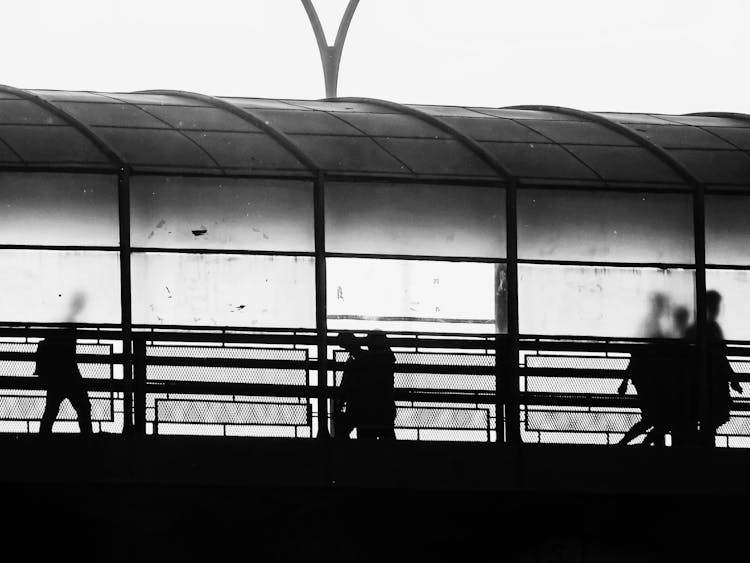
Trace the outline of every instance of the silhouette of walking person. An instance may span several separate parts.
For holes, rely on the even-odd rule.
[[[375,331],[369,334],[367,339],[368,349],[366,356],[366,366],[357,389],[359,394],[359,403],[357,409],[357,434],[359,440],[395,440],[394,426],[396,414],[396,409],[394,393],[394,379],[395,357],[388,344],[386,334]]]
[[[663,437],[667,423],[662,389],[665,384],[663,377],[664,364],[662,347],[652,342],[643,345],[632,352],[625,376],[617,390],[619,395],[626,395],[629,380],[633,382],[637,395],[638,404],[641,410],[641,417],[624,435],[618,444],[626,445],[641,434],[647,434],[642,445],[648,445],[663,442]],[[662,322],[668,308],[668,299],[663,293],[654,293],[651,298],[651,307],[643,323],[641,331],[646,338],[663,338]]]
[[[667,404],[669,423],[673,446],[682,446],[694,442],[697,428],[697,419],[695,415],[694,398],[694,383],[691,373],[693,369],[693,354],[687,341],[688,336],[690,312],[684,307],[677,307],[673,313],[673,323],[672,336],[678,340],[669,348],[665,362],[668,370],[667,381],[667,388],[663,390],[664,396],[663,400]]]
[[[714,437],[717,429],[730,419],[731,398],[729,388],[742,393],[742,387],[728,360],[727,351],[722,329],[718,323],[718,319],[721,308],[721,294],[714,290],[708,290],[706,294],[706,356],[707,384],[702,387],[708,396],[706,403],[708,411],[698,416],[702,431],[710,431]],[[693,324],[687,331],[687,337],[695,340],[697,332]],[[707,445],[715,445],[715,440],[711,439]]]
[[[333,409],[333,417],[334,437],[340,439],[349,439],[351,431],[357,426],[357,414],[358,398],[357,387],[361,382],[364,361],[362,356],[366,354],[362,349],[359,340],[352,332],[343,331],[339,333],[339,345],[350,354],[342,371],[342,378],[339,386],[340,392],[339,398],[334,400]]]
[[[46,402],[40,426],[40,434],[50,434],[61,404],[67,398],[76,412],[81,434],[92,435],[91,406],[76,360],[76,332],[74,327],[65,327],[53,336],[39,342],[36,353],[36,367],[34,373],[41,378],[46,388]],[[71,305],[70,319],[74,318],[84,305],[82,295],[76,295]]]

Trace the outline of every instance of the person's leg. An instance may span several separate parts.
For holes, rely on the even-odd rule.
[[[339,412],[334,413],[333,419],[334,433],[334,437],[337,439],[349,440],[353,427],[350,421],[351,417],[345,412],[337,411]]]
[[[651,424],[642,418],[637,422],[627,431],[623,437],[618,443],[620,445],[626,445],[635,438],[640,435],[648,431],[651,426]]]
[[[88,394],[85,389],[80,389],[80,390],[70,394],[68,397],[74,410],[76,411],[79,425],[80,433],[85,435],[89,435],[93,434],[91,415],[91,406]]]
[[[363,441],[373,441],[377,439],[378,435],[377,430],[371,427],[357,427],[357,439]]]
[[[46,399],[44,411],[41,420],[39,434],[51,434],[53,425],[58,413],[60,405],[64,398],[62,395],[54,391],[47,390]]]
[[[381,440],[390,441],[396,441],[395,431],[393,427],[380,427],[377,431],[378,438]]]
[[[665,446],[666,444],[665,439],[667,431],[667,427],[660,425],[655,425],[647,434],[643,441],[642,445],[646,445]]]

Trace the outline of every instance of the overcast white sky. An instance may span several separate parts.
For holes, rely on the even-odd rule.
[[[733,111],[750,113],[750,0],[361,0],[350,30],[341,66],[339,95],[375,97],[410,103],[496,106],[537,103],[575,107],[579,109],[679,113],[698,111]],[[191,90],[208,94],[256,97],[318,98],[325,96],[319,57],[309,22],[299,0],[28,0],[3,3],[2,60],[0,82],[18,87],[112,91],[164,88]],[[316,0],[323,20],[337,18],[347,0]]]

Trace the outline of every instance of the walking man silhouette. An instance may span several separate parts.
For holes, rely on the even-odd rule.
[[[56,334],[39,342],[36,353],[36,367],[34,373],[41,378],[46,388],[46,403],[40,426],[40,434],[51,434],[53,425],[62,402],[67,398],[77,414],[81,434],[92,435],[91,406],[76,359],[76,330],[72,326],[61,329]],[[79,294],[74,297],[69,318],[73,319],[83,306],[83,297]]]

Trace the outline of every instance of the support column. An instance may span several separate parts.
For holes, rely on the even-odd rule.
[[[328,349],[327,328],[326,267],[324,208],[325,203],[324,180],[323,175],[319,174],[314,183],[314,217],[316,301],[316,320],[318,367],[318,438],[330,438],[328,407]]]
[[[700,431],[700,443],[713,448],[715,442],[713,428],[708,428],[702,422],[711,418],[711,388],[709,380],[710,375],[707,362],[708,348],[706,337],[706,290],[705,221],[705,187],[701,184],[695,184],[693,194],[693,221],[695,252],[696,321],[696,356],[697,376],[694,382],[695,390],[698,394],[699,419],[702,423]]]
[[[123,402],[123,433],[128,434],[133,433],[133,372],[132,349],[132,331],[131,264],[130,213],[130,172],[124,168],[120,168],[118,172],[118,213],[120,248],[119,253],[120,275],[120,296],[122,339],[122,360],[124,385]]]
[[[520,444],[519,379],[519,329],[518,296],[517,214],[517,182],[513,179],[506,188],[506,228],[507,262],[506,272],[507,290],[507,332],[506,345],[498,347],[498,354],[504,355],[497,364],[504,366],[504,375],[498,382],[498,391],[500,395],[497,407],[504,407],[497,413],[504,412],[505,422],[505,442],[509,444]]]

